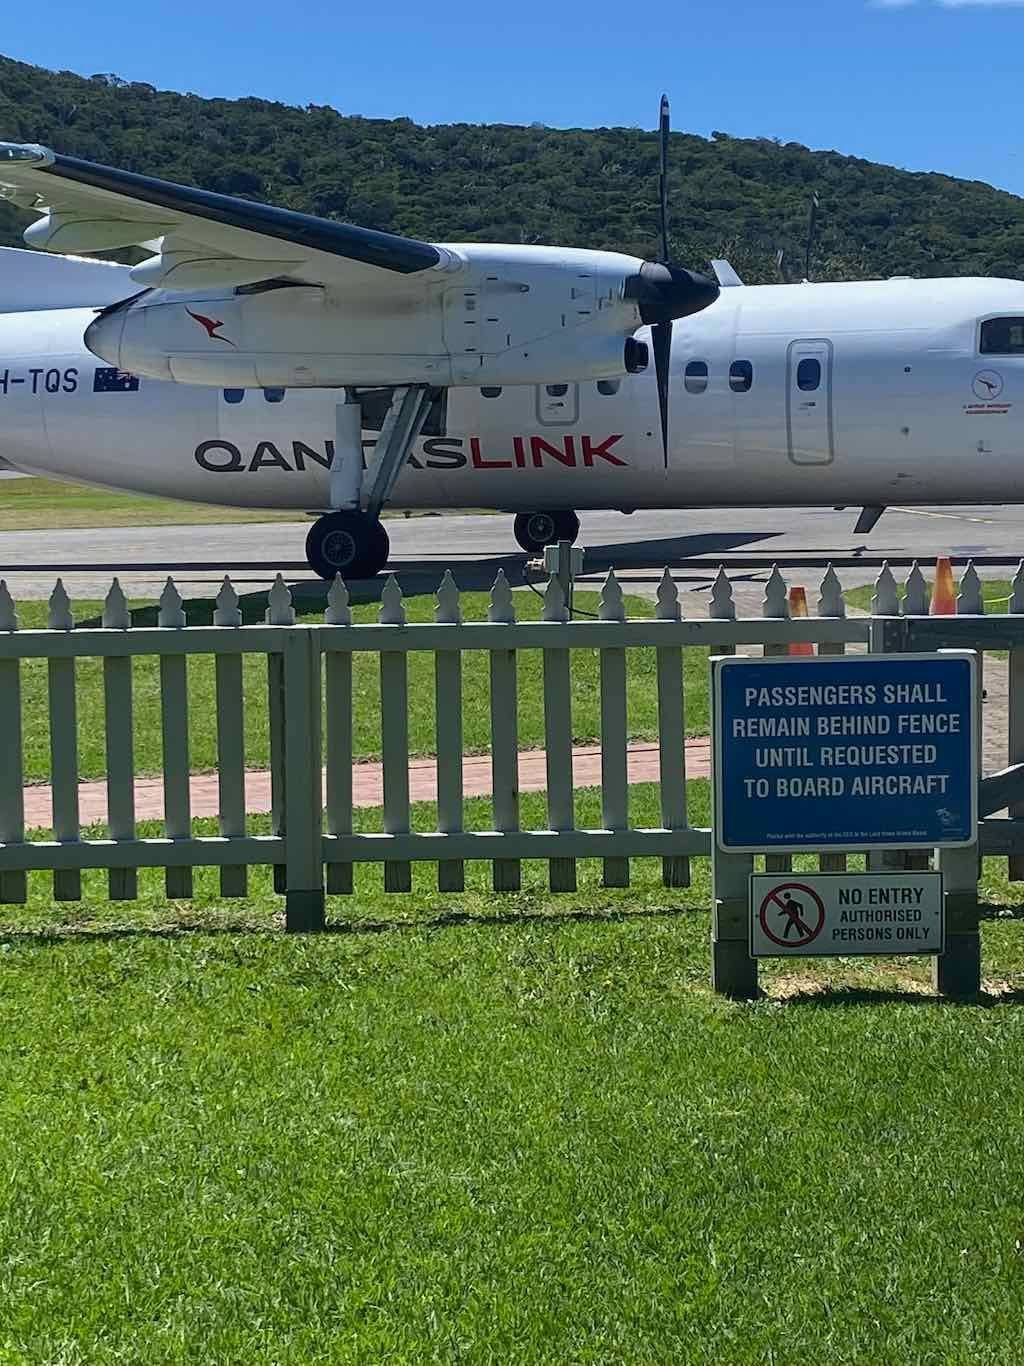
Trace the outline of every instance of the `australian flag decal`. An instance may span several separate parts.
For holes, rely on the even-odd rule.
[[[139,377],[114,367],[97,367],[94,372],[93,387],[93,393],[116,393],[135,392],[139,390],[140,382]]]

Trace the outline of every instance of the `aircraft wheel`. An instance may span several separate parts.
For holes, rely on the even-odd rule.
[[[575,541],[579,533],[580,525],[578,516],[573,511],[540,511],[516,515],[514,525],[514,535],[521,548],[528,553],[539,553],[548,545],[554,544],[561,540]]]
[[[323,579],[331,580],[339,573],[346,581],[373,577],[386,565],[390,549],[389,538],[381,522],[358,512],[338,511],[323,516],[314,523],[307,534],[306,553],[311,568]]]

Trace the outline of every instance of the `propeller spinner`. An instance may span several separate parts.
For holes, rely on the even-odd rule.
[[[668,420],[670,368],[673,320],[702,311],[717,299],[720,288],[715,281],[697,272],[671,265],[669,259],[667,168],[670,116],[667,96],[662,95],[659,122],[660,151],[659,186],[661,260],[644,264],[639,273],[627,283],[626,295],[636,301],[642,322],[652,326],[652,345],[658,394],[664,462],[668,468]]]

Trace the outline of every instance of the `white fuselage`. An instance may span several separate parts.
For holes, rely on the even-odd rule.
[[[982,321],[1024,316],[1024,284],[1007,280],[949,279],[730,288],[709,309],[675,324],[671,365],[669,458],[663,456],[653,367],[640,375],[582,383],[448,389],[442,428],[421,437],[391,499],[397,507],[481,507],[505,510],[1024,501],[1024,354],[981,354]],[[71,308],[0,313],[0,455],[25,470],[118,489],[233,506],[304,510],[326,508],[337,389],[226,390],[142,378],[134,388],[84,347],[82,336],[95,311]],[[371,462],[374,431],[364,438]]]

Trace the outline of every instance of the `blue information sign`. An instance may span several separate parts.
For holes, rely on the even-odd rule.
[[[976,838],[977,804],[975,665],[972,655],[942,654],[831,658],[725,659],[715,662],[714,689],[715,817],[718,847],[735,852],[778,850],[967,845]]]

